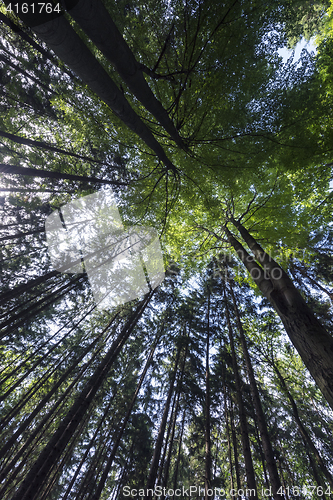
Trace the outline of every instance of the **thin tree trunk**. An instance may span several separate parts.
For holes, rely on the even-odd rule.
[[[0,242],[2,241],[11,240],[30,235],[44,233],[45,231],[45,227],[42,228],[33,230],[23,233],[19,233],[12,235],[7,235],[0,238]]]
[[[10,19],[2,13],[0,13],[0,20],[6,24],[13,32],[17,34],[28,43],[36,50],[41,53],[44,57],[48,58],[52,63],[53,61],[53,57],[51,53],[47,51],[39,45],[28,35],[16,24]]]
[[[113,111],[125,124],[129,128],[139,136],[155,153],[160,160],[168,168],[176,173],[176,169],[172,163],[167,157],[163,149],[151,132],[131,107],[127,100],[108,74],[93,55],[88,48],[63,15],[57,15],[56,13],[48,14],[44,10],[42,14],[38,13],[31,15],[31,13],[25,14],[20,10],[17,14],[25,24],[31,28],[39,38],[43,40],[68,67],[106,104],[110,107]],[[5,4],[8,5],[8,0],[5,0]]]
[[[167,485],[169,477],[169,473],[171,461],[173,447],[175,431],[176,423],[178,412],[179,402],[181,393],[180,389],[177,394],[177,399],[173,418],[171,434],[169,448],[167,458],[164,469],[163,486],[163,487],[167,487]],[[163,497],[162,495],[161,500],[163,500],[164,496]]]
[[[123,346],[133,330],[149,302],[154,292],[150,292],[138,306],[125,325],[91,378],[79,395],[56,432],[45,447],[25,478],[12,500],[37,500],[40,490],[48,476],[54,464],[60,457],[67,444],[68,440],[75,430],[86,413],[105,378],[108,374],[114,361],[117,357]]]
[[[91,448],[95,443],[98,434],[107,416],[113,402],[114,398],[116,394],[116,390],[110,399],[108,404],[96,428],[92,437],[87,446],[86,450],[81,459],[79,464],[76,469],[63,497],[62,496],[62,500],[66,500],[71,492],[73,486],[79,474],[81,469],[85,462]]]
[[[156,482],[156,486],[161,484],[161,480],[163,473],[165,464],[165,460],[168,448],[169,440],[174,421],[175,412],[176,404],[178,397],[177,389],[174,394],[170,417],[169,422],[168,428],[164,444],[164,447],[161,460],[160,461],[158,473]],[[159,500],[163,500],[163,498]]]
[[[263,250],[245,228],[238,223],[237,227],[245,241],[260,262],[264,264],[264,269],[259,266],[225,226],[225,230],[229,241],[250,273],[253,280],[271,303],[280,317],[291,340],[330,406],[333,410],[333,337],[324,329],[293,284],[291,280],[279,265],[267,254]]]
[[[258,500],[257,494],[256,481],[253,465],[252,458],[246,415],[242,396],[241,383],[233,338],[233,333],[230,320],[225,288],[224,287],[225,307],[229,337],[231,350],[233,369],[234,373],[239,413],[243,450],[247,481],[247,487],[251,490],[251,498]]]
[[[32,177],[49,178],[59,180],[71,180],[76,181],[96,183],[112,185],[128,185],[128,183],[118,181],[114,181],[99,179],[92,177],[68,174],[57,172],[31,168],[23,167],[14,165],[4,164],[0,163],[0,173],[15,175],[34,176]]]
[[[97,500],[99,499],[103,489],[116,454],[128,421],[132,412],[135,403],[145,377],[153,357],[156,347],[161,336],[161,332],[156,339],[150,352],[136,389],[129,406],[124,419],[117,433],[117,437],[115,441],[106,465],[96,490],[92,496],[91,495],[91,500]]]
[[[234,457],[235,468],[236,480],[237,488],[238,492],[241,489],[240,472],[238,454],[238,446],[236,433],[233,406],[233,402],[230,395],[229,400],[230,398],[230,414],[231,430],[233,447]],[[238,499],[240,500],[240,498],[238,495]]]
[[[71,372],[77,367],[79,362],[88,354],[103,337],[104,334],[115,320],[119,314],[118,312],[110,321],[103,331],[99,334],[93,342],[87,346],[79,356],[75,359],[51,389],[38,404],[37,406],[21,424],[19,427],[1,449],[0,452],[0,457],[3,457],[8,450],[13,446],[18,437],[24,432],[31,423],[35,417],[46,404],[65,380],[67,380]],[[76,382],[76,377],[65,392],[43,419],[44,425],[49,418],[50,418],[65,396],[69,394],[70,390]],[[82,369],[86,370],[96,357],[100,349],[98,349],[79,372],[82,377]],[[18,460],[24,451],[22,448],[15,457],[16,459],[13,463]],[[61,360],[50,375],[55,372],[58,366],[64,362]],[[28,441],[33,437],[36,431],[36,430],[32,433],[31,431]],[[37,389],[45,382],[43,379],[42,384],[37,385]],[[10,417],[15,417],[15,414]],[[1,474],[0,479],[1,481],[2,476]]]
[[[38,278],[34,278],[25,283],[21,284],[17,286],[12,290],[8,290],[0,294],[0,302],[7,301],[18,296],[20,296],[32,288],[39,285],[39,284],[44,283],[55,276],[60,275],[59,271],[52,271]]]
[[[332,292],[328,290],[324,287],[317,281],[313,278],[312,278],[308,272],[308,270],[301,266],[294,263],[292,263],[292,265],[296,270],[300,272],[303,277],[304,278],[308,279],[312,285],[316,287],[330,298],[331,302],[333,299],[333,292]]]
[[[282,465],[280,459],[279,461],[278,459],[277,464],[280,470],[280,475],[282,484],[285,497],[288,500],[289,498],[287,490],[285,478],[284,477]],[[293,485],[293,482],[292,483]]]
[[[173,393],[174,389],[174,385],[178,368],[179,358],[180,358],[181,346],[179,346],[176,358],[175,365],[172,376],[170,381],[170,385],[166,402],[164,408],[164,410],[159,429],[158,435],[156,440],[154,452],[152,462],[150,468],[146,485],[146,489],[154,489],[157,473],[161,452],[165,431],[171,400]],[[146,497],[152,498],[151,493]]]
[[[74,153],[52,146],[48,144],[43,141],[37,141],[18,136],[4,131],[0,130],[0,137],[4,137],[16,143],[26,145],[31,147],[35,147],[58,153],[80,159],[88,162],[101,164],[103,163],[92,158]]]
[[[170,441],[169,450],[165,467],[163,482],[163,487],[166,487],[168,482],[170,465],[171,461],[172,452],[174,437],[176,423],[178,411],[180,397],[182,392],[182,386],[184,374],[185,364],[187,357],[189,342],[187,341],[184,355],[181,370],[181,374],[178,380],[177,388],[176,393],[177,391],[177,398],[172,427],[171,437]],[[161,500],[165,497],[162,496]],[[189,338],[189,333],[187,339]]]
[[[302,424],[295,401],[287,387],[285,380],[282,375],[277,366],[271,359],[270,362],[275,372],[278,377],[282,391],[288,398],[290,402],[295,421],[302,437],[309,448],[309,450],[313,453],[320,468],[322,472],[326,478],[329,484],[331,489],[333,489],[333,478],[326,466],[320,454],[303,424]]]
[[[224,403],[225,421],[226,433],[228,449],[229,469],[230,469],[230,489],[234,489],[233,467],[232,452],[230,436],[229,423],[229,412],[227,402],[226,386],[225,385],[223,381],[223,389]]]
[[[262,445],[260,438],[258,427],[255,414],[253,414],[253,418],[255,430],[256,439],[258,444],[259,452],[263,469],[264,476],[267,487],[271,486],[270,485],[266,467],[265,458]],[[268,499],[271,500],[272,496],[269,496]],[[284,499],[284,497],[282,494],[282,498]]]
[[[205,390],[205,412],[204,410],[205,418],[205,500],[208,500],[210,496],[208,494],[208,489],[211,489],[211,473],[212,465],[211,446],[210,423],[210,379],[209,358],[210,336],[210,292],[208,288],[208,296],[207,319],[206,342],[206,357]]]
[[[61,279],[54,283],[48,285],[45,285],[44,289],[38,292],[32,293],[24,300],[20,301],[19,299],[23,297],[18,297],[11,308],[9,306],[6,311],[0,314],[1,324],[5,321],[9,321],[9,325],[11,321],[19,318],[21,313],[21,312],[28,311],[30,307],[33,308],[37,302],[41,303],[48,297],[49,297],[52,291],[56,291],[56,289],[59,285],[65,281],[64,276]],[[41,297],[41,295],[44,295],[44,299],[41,301],[36,301],[36,299]]]
[[[32,308],[27,308],[22,311],[14,318],[9,318],[1,323],[0,328],[2,328],[8,325],[10,326],[0,334],[0,338],[3,338],[14,331],[32,317],[36,317],[37,314],[54,303],[63,296],[67,294],[71,289],[74,289],[78,282],[82,280],[82,278],[80,275],[75,277],[68,283],[67,283],[54,292],[50,294],[33,304]],[[12,321],[14,319],[15,321],[20,320],[13,325],[10,324]],[[34,309],[33,313],[31,309]],[[36,311],[36,307],[38,308]]]
[[[52,345],[52,341],[62,330],[68,326],[68,324],[72,323],[72,318],[68,321],[58,330],[50,337],[46,341],[39,344],[35,345],[35,349],[29,356],[24,358],[21,362],[13,368],[11,372],[6,372],[6,370],[8,368],[13,364],[14,364],[21,358],[23,358],[22,354],[18,356],[1,371],[0,370],[0,374],[4,372],[4,375],[0,381],[0,386],[7,380],[16,374],[20,369],[25,367],[28,361],[32,360],[37,354],[41,359],[41,356],[46,357],[59,345],[63,342],[63,340],[69,336],[79,325],[96,307],[96,305],[94,305],[84,314],[82,318],[77,321],[74,325],[59,341]],[[43,354],[41,355],[41,349],[47,345],[47,344],[51,344],[52,346],[45,355]]]
[[[273,498],[276,500],[281,500],[283,495],[277,492],[281,489],[281,484],[269,435],[265,415],[263,410],[257,385],[251,360],[248,349],[239,311],[233,289],[232,283],[230,279],[229,283],[230,291],[233,303],[237,326],[239,333],[249,379],[250,383],[250,387],[256,415],[265,458],[266,461],[273,493]]]
[[[176,490],[178,479],[178,475],[180,460],[182,439],[184,430],[185,422],[185,410],[184,408],[183,414],[181,431],[180,431],[178,439],[179,440],[178,447],[177,458],[174,475],[173,488],[174,492]],[[173,496],[173,500],[174,500],[174,494]]]
[[[32,453],[38,444],[39,441],[42,441],[44,435],[55,418],[57,409],[69,394],[91,364],[94,358],[93,358],[84,364],[70,385],[60,399],[58,399],[51,409],[45,416],[33,431],[31,431],[28,438],[24,443],[24,444],[16,453],[12,458],[10,462],[7,461],[7,465],[1,472],[1,477],[7,477],[7,481],[0,492],[0,497],[6,493],[7,486],[13,483],[14,480],[21,470],[26,464],[27,457]],[[18,464],[14,470],[14,467],[22,455],[22,459],[19,465]],[[30,451],[23,457],[24,454],[30,446],[31,445]],[[14,471],[8,476],[11,469]],[[38,436],[38,439],[34,439]]]
[[[80,423],[80,424],[71,438],[71,441],[67,447],[65,454],[59,462],[54,464],[53,469],[50,469],[54,476],[49,478],[48,482],[44,485],[42,490],[40,494],[39,500],[47,500],[50,498],[49,494],[51,493],[52,489],[60,475],[64,467],[69,460],[72,455],[74,448],[75,450],[76,443],[81,434],[83,430],[86,426],[91,416],[88,412]]]
[[[309,460],[310,465],[313,473],[313,476],[318,486],[323,488],[323,494],[319,497],[322,498],[324,500],[326,500],[326,497],[324,493],[326,488],[321,483],[321,481],[315,464],[311,455],[311,454],[308,449],[307,449],[307,453]],[[306,448],[307,448],[305,441],[304,443]]]
[[[69,10],[69,14],[81,27],[97,47],[114,66],[121,77],[131,91],[144,106],[160,123],[169,134],[181,148],[187,149],[174,125],[163,106],[155,97],[144,77],[139,64],[135,59],[134,55],[114,23],[109,13],[100,0],[81,0],[77,1],[67,0],[66,4]]]

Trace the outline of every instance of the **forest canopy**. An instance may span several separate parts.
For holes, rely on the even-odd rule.
[[[0,303],[0,400],[0,498],[11,500],[118,500],[126,497],[174,500],[180,498],[295,499],[328,499],[333,493],[333,339],[332,335],[333,265],[332,191],[333,185],[333,4],[331,0],[224,0],[79,0],[11,2],[0,3],[0,264],[1,268]],[[114,307],[98,308],[86,267],[80,274],[53,268],[45,227],[46,218],[56,213],[64,232],[68,231],[62,210],[95,193],[106,196],[113,190],[124,232],[143,226],[160,238],[166,277],[158,287],[149,282],[149,260],[142,263],[149,291]],[[312,42],[304,47],[298,59],[293,52],[299,42]]]

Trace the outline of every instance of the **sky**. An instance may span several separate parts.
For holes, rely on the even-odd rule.
[[[294,61],[297,61],[300,57],[301,51],[305,48],[310,52],[316,52],[316,47],[314,43],[314,41],[310,40],[311,41],[306,41],[303,37],[300,42],[298,42],[295,48],[296,49],[288,49],[286,48],[278,49],[278,54],[283,58],[283,62],[287,61],[294,51]]]

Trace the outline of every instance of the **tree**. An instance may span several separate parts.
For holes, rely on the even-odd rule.
[[[198,498],[219,497],[256,498],[278,498],[330,498],[332,475],[332,361],[327,353],[331,343],[331,209],[332,149],[331,9],[326,2],[254,1],[237,0],[196,2],[142,0],[100,1],[81,0],[47,4],[48,8],[36,10],[39,2],[1,4],[0,110],[1,312],[1,428],[0,496],[6,498],[101,500],[132,497],[152,496],[177,499],[179,486],[203,488],[193,493]],[[158,229],[165,257],[166,279],[154,293],[118,308],[98,311],[86,275],[59,274],[52,268],[43,231],[45,218],[64,204],[103,188],[112,184],[124,226],[145,225]],[[283,63],[276,50],[316,34],[318,55],[303,51],[299,60]]]

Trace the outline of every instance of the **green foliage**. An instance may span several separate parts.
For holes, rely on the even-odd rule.
[[[159,465],[160,483],[171,487],[204,486],[205,462],[205,354],[209,313],[210,419],[213,487],[229,489],[236,486],[236,457],[241,488],[247,481],[240,435],[239,412],[225,310],[229,307],[258,491],[266,487],[265,462],[231,299],[223,291],[227,279],[232,279],[279,474],[288,486],[325,483],[324,472],[311,469],[309,458],[316,459],[303,443],[291,405],[274,367],[278,367],[312,440],[332,474],[332,415],[328,406],[284,332],[282,324],[239,261],[225,238],[225,224],[231,227],[230,216],[240,221],[287,272],[328,331],[332,333],[332,192],[332,34],[333,4],[316,1],[170,1],[106,0],[105,5],[142,68],[150,88],[166,110],[189,149],[182,151],[126,86],[113,67],[67,13],[66,18],[125,95],[132,107],[148,126],[176,168],[176,173],[166,169],[141,139],[137,138],[61,61],[40,51],[3,23],[0,43],[5,59],[0,60],[0,130],[18,138],[0,137],[1,163],[116,181],[114,189],[125,227],[140,223],[158,229],[168,269],[164,280],[109,371],[101,379],[96,396],[66,444],[63,454],[46,478],[38,500],[67,498],[90,499],[100,482],[153,343],[159,341],[117,449],[100,498],[104,500],[125,498],[122,487],[145,488],[178,350],[180,354],[172,402],[180,392],[178,406],[170,407]],[[91,183],[3,174],[1,178],[1,237],[17,237],[1,241],[0,376],[2,399],[1,445],[10,442],[1,459],[3,477],[0,498],[9,498],[18,488],[99,366],[137,304],[133,302],[115,310],[96,311],[87,278],[52,273],[43,230],[46,215],[66,203],[101,188]],[[315,36],[318,49],[315,57],[304,50],[299,61],[283,63],[276,50]],[[20,23],[25,32],[46,51],[47,47]],[[20,142],[19,138],[35,140],[35,145]],[[39,228],[41,233],[23,235]]]

